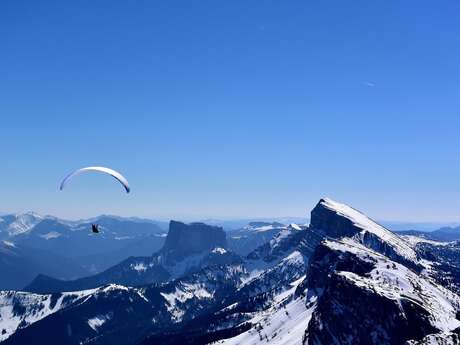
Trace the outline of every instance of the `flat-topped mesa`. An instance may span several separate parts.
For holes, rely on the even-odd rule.
[[[222,227],[207,225],[203,223],[195,223],[187,224],[175,221],[170,221],[169,230],[165,243],[161,251],[169,256],[174,255],[176,259],[180,259],[190,255],[196,254],[211,250],[218,247],[227,248],[226,235]]]
[[[332,238],[339,239],[345,237],[353,238],[367,247],[386,255],[398,261],[411,262],[413,268],[418,265],[417,254],[406,241],[391,231],[385,228],[355,209],[346,205],[327,198],[322,198],[311,213],[311,219],[310,228]]]

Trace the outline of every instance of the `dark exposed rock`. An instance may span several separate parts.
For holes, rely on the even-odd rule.
[[[333,238],[351,237],[363,230],[354,225],[352,221],[346,217],[340,216],[334,211],[324,206],[324,199],[321,199],[315,207],[311,212],[310,229],[322,232],[326,236]]]
[[[210,250],[217,247],[227,248],[226,235],[221,227],[207,225],[203,223],[197,223],[185,224],[181,222],[171,221],[167,238],[161,252],[165,256],[167,261],[178,261],[188,256]]]
[[[310,265],[307,278],[297,290],[308,289],[308,295],[317,294],[318,298],[317,305],[305,334],[309,345],[336,344],[361,344],[365,345],[376,344],[403,344],[406,340],[415,339],[420,339],[429,334],[438,331],[429,323],[429,314],[418,304],[407,298],[396,300],[389,299],[373,290],[359,287],[337,273],[341,271],[351,272],[364,277],[374,266],[371,260],[364,260],[349,252],[345,253],[335,251],[324,245],[320,245],[315,252]]]
[[[444,245],[438,245],[430,243],[421,242],[416,245],[416,252],[423,258],[435,262],[435,269],[431,274],[438,283],[450,289],[458,294],[460,293],[460,242],[445,243]]]

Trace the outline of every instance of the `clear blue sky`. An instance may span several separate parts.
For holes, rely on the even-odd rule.
[[[155,217],[185,216],[198,217],[305,216],[321,196],[328,196],[347,203],[381,220],[460,221],[460,1],[261,1],[249,0],[217,1],[0,1],[0,83],[1,211],[34,211],[71,218],[106,213]],[[106,165],[121,171],[130,181],[133,193],[127,196],[113,180],[100,175],[78,177],[63,193],[56,190],[60,179],[72,169],[89,165]]]

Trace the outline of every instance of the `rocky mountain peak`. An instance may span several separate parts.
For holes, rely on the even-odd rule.
[[[176,259],[211,250],[217,247],[227,248],[226,235],[222,227],[207,225],[203,223],[195,223],[187,224],[176,221],[171,221],[169,227],[169,231],[164,245],[162,251],[169,256],[174,255]]]
[[[322,198],[311,212],[310,228],[323,231],[328,236],[333,238],[350,237],[356,234],[362,230],[362,227],[358,227],[354,220],[358,218],[372,221],[366,217],[366,216],[346,205],[338,203],[328,198]]]
[[[347,205],[340,203],[328,198],[322,198],[311,212],[311,218],[310,229],[323,234],[328,237],[338,239],[346,237],[351,238],[367,247],[386,255],[399,262],[403,262],[410,265],[414,269],[418,264],[417,255],[412,247],[401,237],[377,223],[359,211]]]

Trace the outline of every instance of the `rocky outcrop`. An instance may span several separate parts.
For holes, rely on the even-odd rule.
[[[160,252],[166,257],[166,260],[173,260],[177,261],[191,255],[211,250],[217,247],[227,248],[226,234],[221,227],[207,225],[203,223],[195,223],[187,224],[175,221],[171,221],[169,227],[169,231],[164,245]]]
[[[438,294],[442,289],[424,280],[411,271],[374,252],[368,251],[363,247],[355,247],[338,242],[329,241],[318,246],[311,260],[306,280],[298,288],[298,292],[307,291],[309,297],[316,297],[316,307],[305,334],[306,344],[312,345],[333,344],[380,344],[402,344],[410,340],[420,340],[430,334],[442,331],[443,325],[457,322],[454,308],[450,309],[449,320],[435,320],[446,311],[441,310],[442,300],[433,303],[425,296]],[[453,305],[457,302],[457,297],[448,293],[446,299],[450,298]]]

